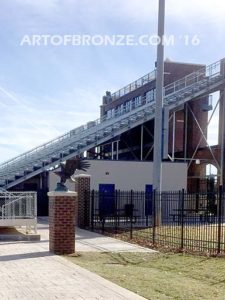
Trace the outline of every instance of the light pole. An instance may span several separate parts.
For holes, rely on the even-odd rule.
[[[221,159],[220,165],[221,163],[220,174],[220,187],[221,185],[223,189],[224,181],[224,156],[225,144],[224,135],[225,117],[225,88],[221,93],[220,105],[222,106],[222,118],[221,116],[222,121],[221,124],[222,122],[221,129],[222,127],[221,140]]]
[[[162,127],[163,115],[163,97],[164,75],[164,38],[165,16],[165,0],[159,0],[158,23],[158,34],[159,42],[157,48],[157,59],[156,90],[156,105],[155,112],[154,135],[154,146],[153,169],[153,188],[159,196],[155,202],[155,213],[156,213],[155,217],[156,223],[155,221],[156,226],[160,226],[161,222],[161,197],[160,192],[161,194],[162,174],[162,156],[163,148],[162,150],[163,137],[162,139],[163,133]]]

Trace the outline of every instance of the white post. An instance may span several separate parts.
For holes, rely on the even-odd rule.
[[[116,153],[116,160],[120,159],[119,158],[119,141],[118,139],[116,146],[117,146]]]
[[[111,160],[114,160],[114,142],[112,142],[111,145]]]
[[[222,105],[222,122],[221,128],[222,126],[221,133],[221,159],[220,166],[220,185],[223,186],[224,166],[224,155],[225,145],[224,136],[225,132],[224,134],[225,119],[224,121],[225,115],[225,88],[222,93],[223,93],[220,102],[221,100],[220,105]]]
[[[164,74],[164,42],[163,44],[164,36],[165,10],[165,0],[159,0],[158,25],[158,35],[160,42],[157,48],[157,63],[156,86],[156,106],[155,113],[154,136],[154,150],[153,173],[153,187],[157,193],[161,193],[162,175],[162,125],[163,98]],[[161,198],[160,195],[155,203],[156,221],[156,226],[160,226],[161,222]]]
[[[141,143],[140,152],[141,150],[140,156],[140,160],[143,161],[143,123],[141,126]]]
[[[175,153],[175,139],[176,133],[175,135],[176,131],[176,112],[173,112],[173,130],[172,145],[172,160],[174,163]]]

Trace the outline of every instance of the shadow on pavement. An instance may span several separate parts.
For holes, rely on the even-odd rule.
[[[0,261],[9,261],[25,259],[36,258],[51,256],[54,256],[54,254],[48,251],[41,251],[43,252],[38,252],[26,253],[18,254],[4,255],[0,256]]]

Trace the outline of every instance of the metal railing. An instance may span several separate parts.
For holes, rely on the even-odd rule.
[[[113,101],[129,93],[146,84],[150,82],[155,80],[156,78],[156,70],[153,70],[153,71],[145,75],[133,82],[117,91],[111,95],[112,101]]]
[[[12,194],[5,196],[7,195],[0,195],[1,207],[1,218],[4,219],[32,219],[37,217],[36,208],[36,193],[32,192],[25,192],[23,193],[17,193],[12,195]]]
[[[9,192],[2,189],[0,191],[0,219],[36,219],[37,215],[37,197],[35,192]]]
[[[221,189],[215,192],[189,193],[185,191],[155,193],[155,192],[148,193],[139,191],[115,191],[110,194],[105,194],[98,191],[92,191],[90,194],[90,207],[85,208],[91,212],[90,219],[86,222],[90,229],[122,238],[128,240],[132,239],[141,245],[160,248],[165,248],[172,251],[177,250],[201,253],[218,254],[225,254],[225,193]],[[161,197],[161,224],[156,224],[155,204]]]
[[[37,230],[37,196],[36,192],[10,192],[1,188],[0,191],[0,226],[25,226],[27,232],[32,229],[36,234]]]

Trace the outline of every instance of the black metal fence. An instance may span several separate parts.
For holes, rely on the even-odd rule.
[[[133,241],[146,246],[164,247],[173,250],[178,249],[184,251],[188,251],[214,254],[225,253],[225,195],[220,187],[219,192],[202,193],[190,194],[184,191],[176,192],[149,193],[137,191],[117,191],[107,194],[96,191],[92,191],[90,196],[91,200],[90,215],[89,225],[91,229],[111,234],[115,234],[122,238],[129,239],[133,239]],[[161,206],[160,222],[159,224],[156,210],[160,200]]]

